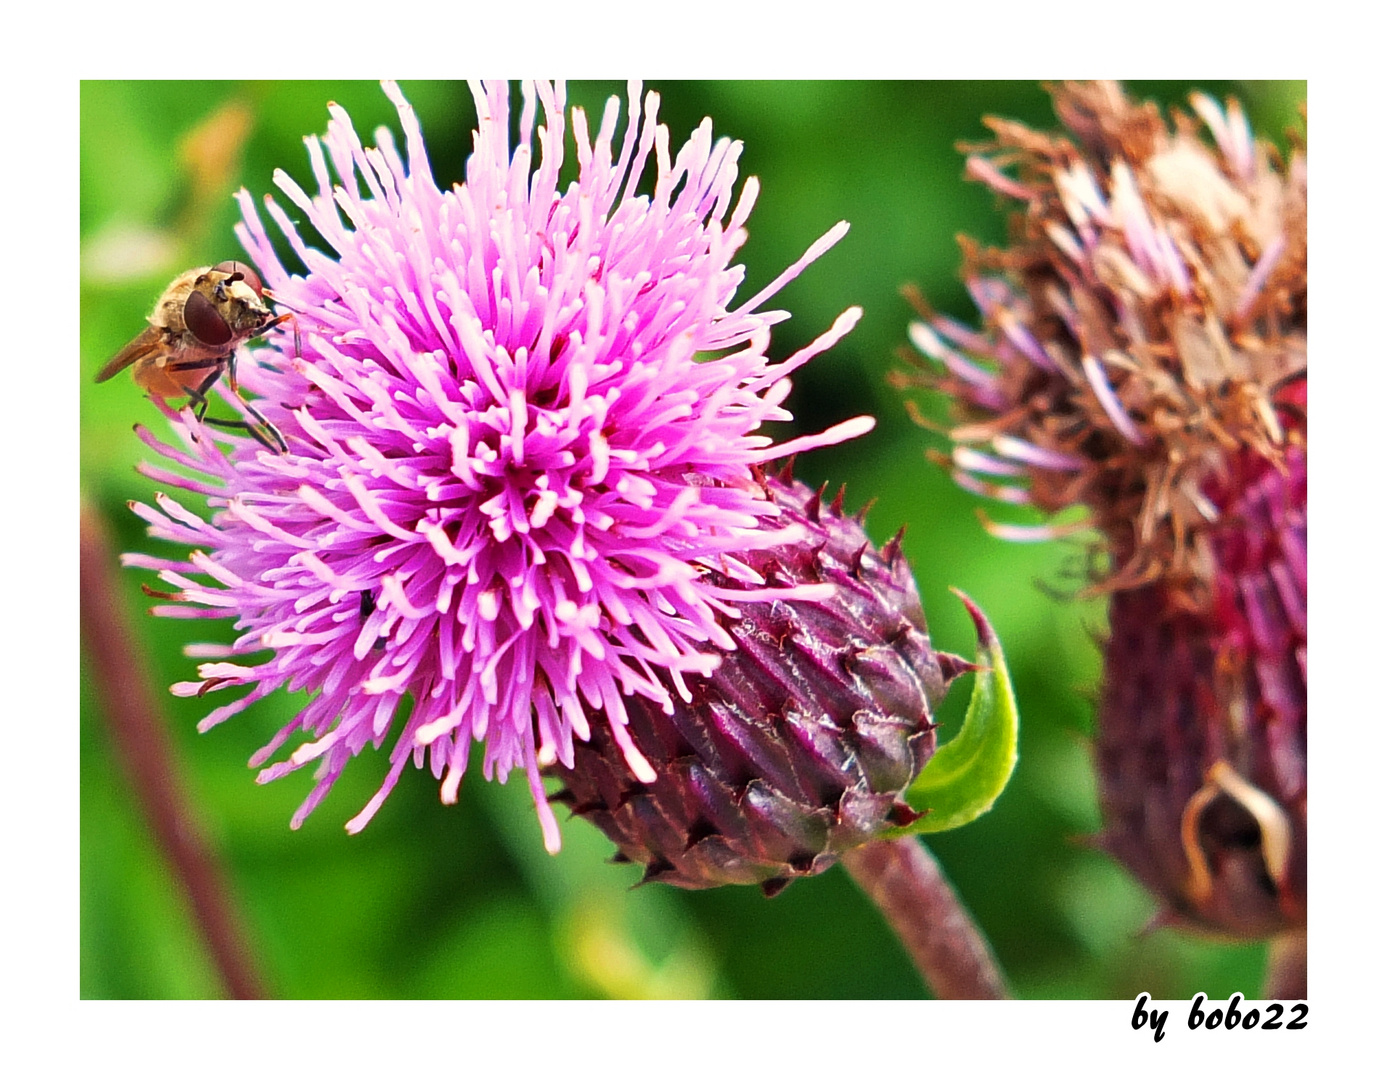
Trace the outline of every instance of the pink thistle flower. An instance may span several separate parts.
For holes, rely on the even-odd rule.
[[[610,100],[592,139],[582,109],[571,110],[579,179],[560,188],[566,126],[563,85],[525,85],[515,147],[506,84],[473,86],[479,120],[464,182],[444,192],[434,183],[417,118],[396,86],[386,83],[407,140],[403,159],[384,128],[368,150],[335,104],[325,139],[308,141],[317,194],[277,172],[276,183],[333,250],[310,249],[285,211],[267,196],[267,210],[309,272],[291,276],[277,257],[250,196],[242,191],[239,235],[275,300],[297,317],[241,367],[241,381],[289,445],[281,456],[245,436],[213,431],[165,407],[188,449],[144,440],[197,478],[146,465],[144,474],[207,498],[210,519],[159,493],[154,506],[134,505],[156,536],[195,547],[185,562],[130,554],[127,564],[154,570],[177,589],[155,613],[179,617],[234,617],[239,635],[231,646],[190,646],[200,678],[172,688],[182,696],[247,685],[251,692],[205,717],[204,731],[280,688],[310,690],[313,700],[252,758],[263,783],[315,762],[317,783],[291,822],[297,828],[367,743],[381,747],[404,710],[385,783],[347,828],[364,828],[410,762],[430,765],[446,802],[455,801],[473,740],[484,743],[483,774],[504,781],[513,767],[525,770],[549,851],[559,849],[559,831],[541,782],[541,766],[573,764],[574,740],[590,737],[589,716],[606,726],[634,777],[649,783],[656,774],[627,734],[627,698],[645,699],[667,713],[691,695],[685,677],[709,675],[734,642],[719,621],[743,601],[822,597],[826,585],[769,586],[743,554],[799,539],[755,476],[759,463],[866,433],[867,416],[776,446],[759,428],[784,419],[789,374],[849,332],[861,313],[851,308],[811,345],[776,365],[767,358],[771,326],[789,316],[761,305],[847,232],[840,222],[763,291],[735,304],[744,269],[734,262],[758,188],[751,178],[734,199],[740,143],[714,137],[706,119],[672,159],[656,96],[629,89],[629,123],[617,148],[618,99]],[[282,760],[265,765],[299,731],[310,737]],[[653,163],[653,193],[636,194]]]

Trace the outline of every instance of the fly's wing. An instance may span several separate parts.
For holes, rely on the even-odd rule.
[[[100,371],[94,381],[100,384],[143,357],[155,354],[162,348],[162,332],[154,326],[148,326],[135,338],[120,350]]]

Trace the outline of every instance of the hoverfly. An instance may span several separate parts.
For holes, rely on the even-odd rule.
[[[265,304],[263,284],[254,270],[242,262],[226,261],[211,267],[194,268],[180,275],[165,289],[148,320],[150,325],[116,354],[95,377],[99,384],[132,364],[132,377],[143,390],[163,398],[187,396],[199,421],[225,428],[245,430],[266,448],[285,454],[288,447],[279,431],[249,402],[242,402],[258,423],[207,418],[208,393],[225,370],[232,392],[239,394],[236,376],[236,351],[240,345],[292,317],[288,314],[274,316]]]

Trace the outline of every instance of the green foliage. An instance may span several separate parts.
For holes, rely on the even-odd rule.
[[[1019,728],[1018,710],[1000,641],[982,613],[963,593],[958,593],[976,624],[978,637],[977,666],[972,696],[961,728],[951,740],[939,747],[906,793],[913,807],[926,814],[901,833],[933,833],[950,830],[971,822],[991,809],[1011,778],[1016,765]]]
[[[1155,905],[1107,858],[1071,841],[1097,829],[1097,809],[1086,743],[1103,608],[1054,602],[1036,583],[1065,588],[1079,554],[1062,546],[1005,544],[983,533],[971,499],[923,457],[933,437],[913,425],[887,379],[912,314],[898,290],[913,281],[939,309],[976,321],[956,276],[958,232],[998,243],[1006,231],[991,194],[963,180],[957,141],[983,139],[982,114],[1052,124],[1045,94],[1025,83],[736,82],[656,84],[675,144],[704,118],[745,143],[740,172],[763,182],[744,253],[749,297],[841,218],[853,224],[846,238],[776,299],[794,317],[776,327],[772,355],[787,356],[822,332],[849,304],[866,310],[853,334],[796,375],[795,426],[770,432],[783,439],[868,412],[880,420],[870,437],[800,458],[796,471],[809,483],[847,481],[849,507],[876,499],[867,527],[879,543],[908,523],[905,545],[938,648],[966,650],[974,630],[948,588],[964,588],[998,629],[1025,722],[1015,776],[992,810],[968,828],[931,836],[931,847],[993,944],[1016,992],[1029,997],[1224,997],[1259,985],[1265,949],[1204,944],[1165,930],[1139,936]],[[259,787],[244,764],[302,704],[280,694],[201,736],[194,726],[214,702],[163,697],[164,721],[193,817],[222,856],[269,985],[283,997],[675,997],[899,998],[925,995],[918,976],[870,903],[839,869],[799,882],[770,902],[752,887],[685,892],[656,885],[633,889],[638,870],[604,863],[612,845],[582,820],[565,824],[563,853],[546,856],[523,780],[503,786],[469,775],[456,806],[441,806],[429,772],[408,770],[372,824],[355,838],[342,830],[386,774],[386,755],[367,749],[299,832],[287,820],[313,783],[305,772]],[[158,549],[124,504],[155,489],[132,468],[149,454],[130,431],[137,420],[166,436],[165,424],[125,377],[94,387],[92,374],[140,328],[162,286],[189,266],[238,257],[231,192],[243,185],[263,197],[277,167],[311,184],[302,136],[325,129],[329,99],[348,109],[365,140],[382,123],[398,132],[388,100],[372,83],[84,82],[81,92],[81,492],[111,524],[119,550]],[[81,727],[81,994],[87,998],[214,996],[219,984],[177,884],[150,837],[110,746],[101,704],[84,684]],[[121,580],[138,631],[130,646],[160,688],[191,677],[196,662],[181,653],[189,640],[232,640],[229,622],[149,619],[136,572]],[[420,117],[440,184],[461,180],[474,115],[469,93],[454,83],[405,83]],[[1242,96],[1259,131],[1278,132],[1293,121],[1305,84],[1202,84],[1208,92]],[[594,129],[605,98],[624,86],[571,84]],[[955,692],[942,709],[941,743],[957,729],[967,702]],[[1136,83],[1136,92],[1177,103],[1191,87]],[[185,149],[195,130],[204,134],[201,154]]]

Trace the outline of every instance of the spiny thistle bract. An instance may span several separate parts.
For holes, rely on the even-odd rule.
[[[733,883],[756,884],[772,896],[794,879],[824,871],[846,850],[920,817],[900,796],[935,751],[934,710],[956,674],[972,665],[933,650],[913,579],[896,537],[877,552],[857,517],[843,513],[841,492],[832,505],[788,473],[764,481],[785,522],[800,527],[802,540],[749,554],[748,564],[769,583],[779,586],[832,585],[824,597],[739,603],[739,614],[721,619],[735,646],[713,673],[691,680],[692,701],[677,701],[671,714],[639,698],[628,702],[628,733],[655,771],[653,782],[633,779],[614,740],[595,724],[589,741],[576,745],[572,765],[550,769],[565,785],[558,798],[597,826],[618,845],[617,859],[644,865],[644,878],[694,889]]]
[[[1081,504],[1088,520],[1036,527],[987,522],[994,534],[1024,541],[1097,533],[1089,590],[1111,595],[1096,743],[1104,845],[1166,903],[1165,918],[1233,936],[1256,936],[1304,924],[1306,889],[1306,561],[1307,183],[1303,145],[1285,161],[1253,137],[1240,108],[1194,94],[1191,105],[1207,130],[1178,112],[1172,130],[1155,106],[1133,103],[1112,83],[1056,87],[1054,108],[1069,132],[1052,136],[1006,120],[988,120],[996,140],[968,156],[968,173],[1016,203],[1011,244],[1001,251],[965,242],[965,281],[985,320],[981,332],[921,307],[910,339],[931,362],[896,378],[901,387],[925,385],[951,396],[958,411],[948,463],[960,485],[982,495],[1055,513]]]

